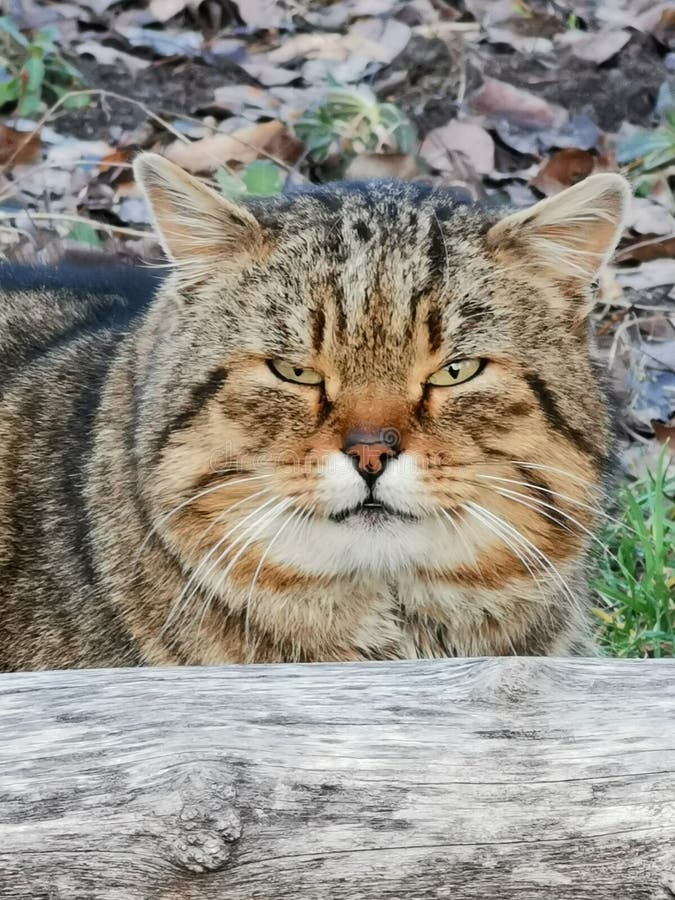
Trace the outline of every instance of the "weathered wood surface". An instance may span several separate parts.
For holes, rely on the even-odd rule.
[[[0,676],[0,898],[30,900],[355,900],[361,898],[483,900],[630,900],[675,897],[675,663],[572,660],[496,659],[412,663],[39,673]]]

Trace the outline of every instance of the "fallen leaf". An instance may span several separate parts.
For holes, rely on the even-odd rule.
[[[675,285],[675,259],[659,259],[646,262],[633,269],[617,269],[617,279],[623,287],[627,287],[639,291],[665,285]]]
[[[383,64],[389,64],[405,49],[412,33],[410,27],[404,23],[392,18],[366,18],[358,21],[348,32],[346,40],[353,54],[359,54]]]
[[[580,181],[594,171],[596,164],[596,157],[588,151],[575,148],[570,148],[555,152],[546,162],[530,184],[548,197]]]
[[[642,235],[650,234],[657,235],[675,235],[675,218],[662,206],[652,202],[646,198],[633,197],[627,218],[626,225]]]
[[[269,62],[275,64],[284,64],[299,59],[326,59],[343,60],[349,57],[349,48],[345,40],[345,36],[338,33],[329,33],[313,32],[315,33],[298,34],[284,41],[278,48],[267,53],[266,57]]]
[[[411,179],[422,173],[416,157],[411,154],[397,154],[367,153],[358,155],[350,162],[344,173],[347,180],[367,180],[385,178]]]
[[[655,27],[651,31],[652,35],[661,43],[665,46],[671,49],[675,46],[675,8],[670,7],[662,10],[660,17]]]
[[[271,64],[262,60],[257,60],[253,57],[243,62],[239,63],[240,67],[259,82],[266,86],[284,85],[299,78],[299,73],[277,66]]]
[[[200,55],[203,44],[203,38],[200,33],[193,31],[181,31],[170,29],[155,30],[155,29],[133,26],[116,26],[115,31],[125,37],[132,47],[147,47],[160,56],[184,56],[191,57]]]
[[[675,257],[675,237],[660,240],[656,235],[645,235],[644,238],[638,241],[633,245],[629,245],[621,249],[616,257],[617,262],[624,262],[629,261],[636,262],[640,262],[670,257]]]
[[[31,163],[38,159],[40,155],[41,143],[39,134],[35,133],[18,131],[8,126],[0,124],[0,166],[8,165],[12,166]]]
[[[553,48],[553,43],[550,39],[533,35],[521,34],[504,27],[487,27],[486,34],[489,41],[494,44],[507,44],[517,51],[528,54],[535,55],[550,53]]]
[[[303,65],[301,73],[305,83],[314,84],[329,83],[345,85],[363,82],[369,75],[374,74],[378,64],[366,56],[356,54],[342,61],[322,60],[309,60]]]
[[[651,425],[657,440],[662,444],[669,446],[670,450],[675,452],[675,417],[668,422],[663,422],[659,420],[652,420]]]
[[[637,479],[654,478],[662,465],[671,466],[675,460],[671,451],[670,455],[666,450],[666,459],[663,461],[663,451],[664,445],[657,440],[653,440],[645,444],[636,442],[625,447],[620,454],[624,472]]]
[[[263,29],[280,28],[284,23],[284,12],[278,0],[235,0],[241,18],[249,27]]]
[[[84,41],[74,46],[74,50],[80,55],[91,55],[99,64],[113,66],[118,63],[123,64],[128,71],[133,74],[148,67],[151,63],[150,60],[145,60],[131,54],[126,53],[116,48],[103,45],[99,42],[95,41]]]
[[[102,158],[98,166],[98,171],[102,173],[107,171],[120,165],[129,165],[131,158],[129,151],[119,148],[117,148]]]
[[[392,62],[406,47],[411,35],[410,27],[395,19],[364,18],[354,24],[346,34],[332,33],[317,33],[296,35],[283,42],[280,47],[266,54],[267,61],[275,65],[302,59],[307,60],[302,70],[302,75],[306,83],[316,83],[329,77],[341,83],[351,83],[361,80],[371,64],[383,65]]]
[[[193,173],[211,172],[224,165],[247,165],[262,156],[271,155],[291,164],[296,161],[303,149],[302,144],[292,137],[284,125],[276,120],[270,122],[262,123],[241,129],[229,134],[218,133],[187,144],[181,141],[176,141],[168,146],[163,153],[167,158]]]
[[[196,8],[199,4],[194,2],[194,0],[152,0],[149,4],[149,11],[155,20],[164,23],[187,8]]]
[[[569,47],[573,55],[580,59],[600,65],[616,55],[627,43],[632,35],[626,30],[611,28],[604,28],[599,31],[585,32],[577,30],[571,30],[557,36],[555,43],[559,46]]]
[[[126,197],[120,200],[118,208],[118,214],[123,221],[134,224],[149,224],[151,221],[151,216],[149,208],[144,198],[140,197]]]
[[[493,78],[486,78],[483,84],[471,97],[471,105],[478,113],[501,119],[505,119],[517,126],[529,129],[560,127],[568,120],[568,113],[563,107],[550,103],[530,92]]]
[[[52,145],[47,152],[47,161],[53,165],[64,167],[80,166],[93,169],[98,166],[102,159],[113,153],[115,148],[104,141],[87,141],[69,137],[56,144]]]
[[[453,120],[446,125],[429,132],[420,149],[420,155],[433,168],[443,172],[452,172],[454,168],[452,153],[459,152],[468,160],[475,172],[488,175],[494,168],[494,141],[485,129],[475,123]]]
[[[536,129],[526,128],[516,125],[504,118],[495,120],[494,126],[498,135],[504,143],[521,153],[535,155],[548,151],[554,147],[560,149],[574,148],[584,150],[596,149],[601,143],[602,133],[590,116],[585,113],[577,113],[560,127]]]
[[[662,368],[675,373],[675,339],[656,342],[646,342],[642,345],[642,349],[649,361],[648,365],[652,368]]]

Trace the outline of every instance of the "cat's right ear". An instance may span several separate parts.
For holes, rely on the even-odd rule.
[[[247,209],[224,198],[176,165],[156,153],[143,153],[136,158],[133,166],[135,178],[147,199],[163,248],[170,259],[186,269],[208,274],[210,266],[215,263],[236,270],[263,252],[265,242],[261,226]]]

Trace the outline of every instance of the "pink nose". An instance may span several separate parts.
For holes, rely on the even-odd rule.
[[[396,432],[392,430],[370,430],[354,429],[345,438],[342,449],[353,461],[359,473],[371,484],[382,474],[389,459],[397,456],[400,452],[399,440]]]

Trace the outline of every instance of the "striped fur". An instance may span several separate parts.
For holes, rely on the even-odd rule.
[[[154,298],[149,292],[135,308],[114,292],[4,286],[0,319],[0,663],[3,669],[118,665],[380,659],[452,655],[559,654],[587,651],[588,553],[598,523],[611,442],[605,399],[594,372],[586,317],[592,280],[619,238],[626,193],[619,176],[598,176],[529,212],[498,221],[494,214],[457,204],[449,193],[401,183],[334,185],[238,207],[224,201],[163,160],[145,155],[136,165],[174,268]],[[403,450],[377,482],[374,496],[389,512],[373,515],[359,510],[368,490],[342,446],[346,434],[364,426],[396,434]],[[479,376],[450,388],[428,387],[428,375],[454,358],[486,359]],[[267,363],[277,357],[320,371],[324,384],[311,387],[280,380]]]

